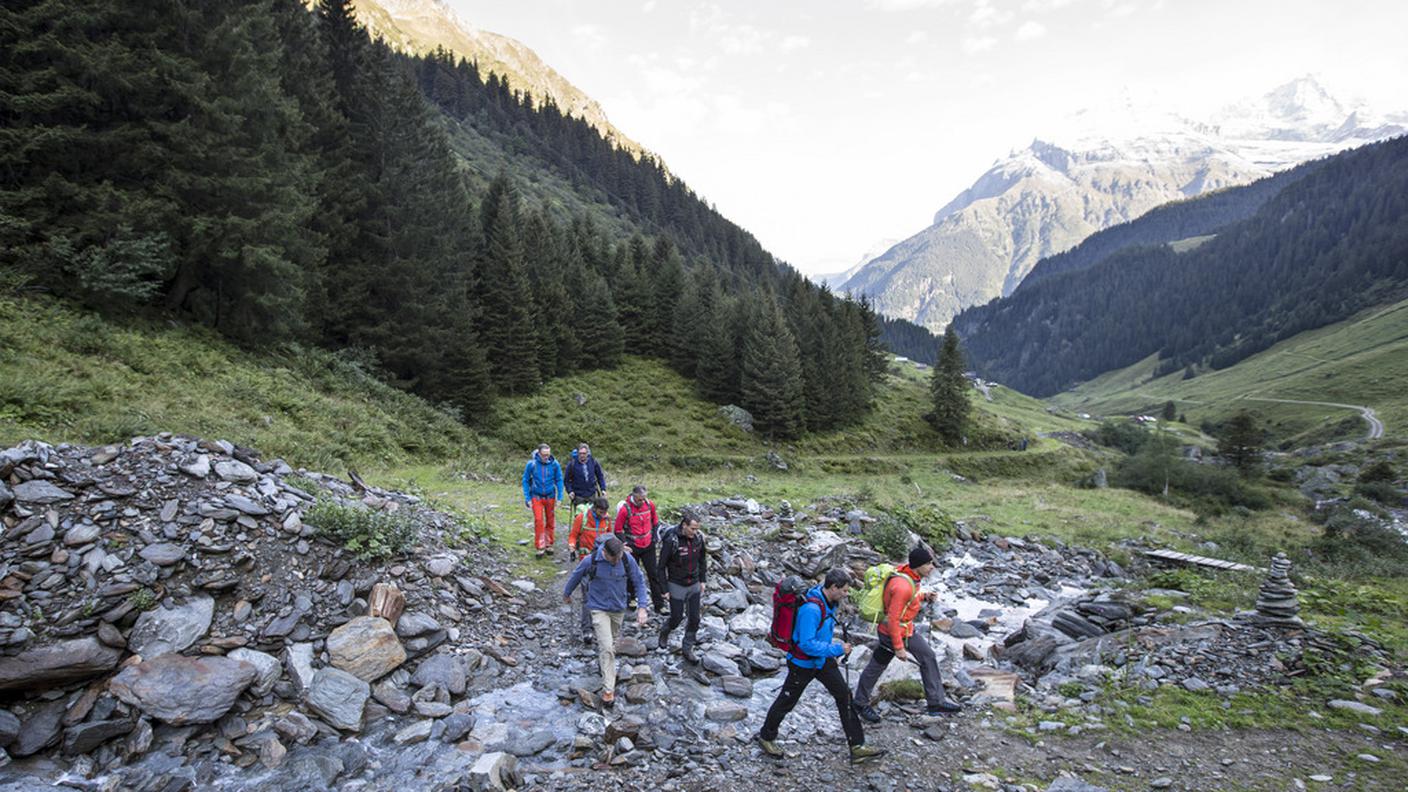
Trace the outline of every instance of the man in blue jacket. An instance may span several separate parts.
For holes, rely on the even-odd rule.
[[[781,722],[794,708],[803,692],[813,679],[819,679],[835,701],[850,750],[851,763],[856,764],[885,755],[885,750],[865,745],[861,722],[852,709],[849,689],[836,661],[850,652],[851,644],[833,641],[835,622],[835,606],[843,600],[852,581],[850,573],[842,568],[833,568],[827,574],[822,584],[812,588],[805,594],[805,601],[797,610],[792,640],[794,648],[787,656],[788,672],[779,694],[769,709],[756,738],[764,751],[773,758],[783,758],[784,752],[775,742]]]
[[[573,512],[577,512],[581,504],[590,504],[598,495],[603,495],[607,492],[606,480],[601,466],[591,454],[590,447],[586,442],[582,442],[572,453],[564,475],[567,489],[570,493]]]
[[[555,545],[555,504],[564,499],[564,485],[561,467],[552,455],[548,443],[542,443],[526,465],[522,480],[522,488],[526,507],[532,510],[534,517],[535,546],[538,557],[542,557]]]
[[[626,584],[628,579],[632,580],[638,601],[637,624],[642,628],[647,622],[646,590],[640,567],[617,536],[611,536],[597,543],[595,551],[580,562],[569,577],[564,590],[564,603],[570,605],[572,591],[585,580],[589,582],[586,598],[598,649],[598,658],[603,683],[602,704],[608,708],[614,707],[616,675],[615,643],[620,633],[628,603]]]

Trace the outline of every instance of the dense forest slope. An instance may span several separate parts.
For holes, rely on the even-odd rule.
[[[1334,156],[1285,186],[1248,218],[1222,227],[1213,238],[1198,245],[1152,245],[1127,247],[1088,267],[1045,277],[1005,298],[965,312],[957,321],[975,367],[986,375],[1034,395],[1047,396],[1112,370],[1158,355],[1157,375],[1183,370],[1186,376],[1230,365],[1295,334],[1344,319],[1365,308],[1394,301],[1408,292],[1408,138],[1400,138]]]

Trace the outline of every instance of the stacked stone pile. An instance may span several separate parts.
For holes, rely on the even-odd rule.
[[[1255,606],[1257,620],[1262,623],[1290,627],[1302,627],[1303,623],[1298,614],[1299,610],[1297,592],[1288,575],[1291,563],[1284,553],[1278,553],[1272,560],[1268,576],[1261,586]]]

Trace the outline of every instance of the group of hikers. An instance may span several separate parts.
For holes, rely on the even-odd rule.
[[[658,632],[658,647],[665,651],[674,628],[685,624],[680,657],[696,665],[702,595],[709,562],[698,515],[686,509],[678,524],[661,529],[657,510],[643,485],[636,485],[611,516],[605,475],[584,441],[573,450],[565,473],[546,443],[540,445],[525,468],[522,482],[525,504],[534,514],[535,553],[541,558],[555,547],[555,505],[570,496],[573,517],[567,544],[573,567],[563,590],[563,603],[570,606],[573,592],[581,588],[580,624],[583,643],[595,641],[602,680],[601,705],[613,708],[617,676],[615,648],[632,601],[636,602],[636,624],[644,629],[651,611],[668,616]],[[872,702],[875,685],[894,658],[918,665],[929,716],[958,712],[962,708],[945,695],[936,654],[914,627],[914,621],[936,593],[922,590],[920,581],[934,569],[933,553],[920,543],[901,566],[874,566],[860,582],[847,568],[832,568],[815,586],[791,576],[777,583],[769,642],[787,653],[787,675],[755,738],[765,753],[779,759],[785,754],[776,741],[780,725],[812,681],[819,680],[836,703],[853,764],[883,756],[885,750],[866,745],[862,723],[882,721]],[[861,595],[860,615],[875,624],[877,639],[853,695],[838,663],[853,650],[849,638],[837,640],[837,610],[853,593]]]

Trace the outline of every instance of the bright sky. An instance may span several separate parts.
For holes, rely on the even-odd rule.
[[[699,194],[760,239],[771,252],[807,273],[845,270],[880,239],[907,237],[930,224],[933,213],[1007,152],[1022,147],[1077,109],[1104,107],[1122,94],[1199,117],[1228,102],[1255,95],[1309,72],[1343,101],[1357,96],[1380,110],[1408,110],[1408,2],[1397,0],[633,0],[596,2],[565,0],[448,0],[468,23],[521,40],[602,105],[615,126],[656,153]]]

